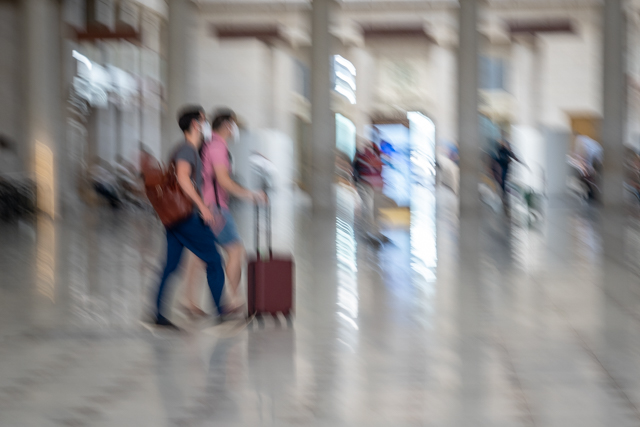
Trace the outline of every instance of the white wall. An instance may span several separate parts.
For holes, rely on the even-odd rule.
[[[548,175],[546,153],[544,140],[538,129],[530,126],[522,125],[517,125],[511,127],[511,139],[515,153],[525,163],[527,167],[522,166],[516,163],[512,163],[515,176],[522,183],[529,186],[537,193],[543,193],[547,191],[547,177]]]
[[[430,56],[429,48],[430,42],[426,39],[399,38],[395,39],[367,40],[366,46],[368,51],[374,59],[373,64],[375,71],[375,77],[372,82],[372,88],[366,89],[373,93],[372,113],[379,112],[390,115],[397,111],[396,107],[409,111],[414,110],[423,112],[429,115],[438,108],[435,101],[437,84],[436,71],[439,64],[434,64]]]
[[[540,35],[541,73],[541,80],[542,98],[540,115],[542,124],[548,127],[560,129],[570,129],[570,123],[566,111],[602,113],[602,91],[601,31],[597,23],[584,21],[579,27],[577,35],[567,34],[556,34]]]
[[[203,105],[209,115],[215,107],[226,106],[233,109],[248,129],[275,129],[285,134],[292,140],[295,136],[295,128],[293,119],[294,59],[286,49],[281,47],[270,47],[256,39],[218,40],[205,31],[201,31],[198,70],[201,90],[198,102]]]
[[[457,141],[457,63],[456,50],[445,46],[433,45],[430,48],[430,64],[433,78],[436,83],[433,88],[435,104],[430,112],[436,127],[437,141],[440,142],[446,141],[453,142]]]
[[[362,126],[367,124],[369,114],[383,114],[394,115],[398,113],[398,109],[408,111],[421,111],[430,117],[435,123],[438,140],[456,141],[457,137],[457,108],[456,52],[454,48],[433,44],[425,39],[414,38],[367,40],[365,49],[352,49],[357,63],[357,97],[360,113],[355,116],[359,133]]]
[[[198,66],[200,87],[200,98],[196,101],[202,104],[208,115],[216,106],[226,106],[233,109],[249,128],[261,128],[268,127],[270,112],[265,109],[267,103],[266,98],[271,86],[266,78],[272,73],[267,71],[264,66],[270,62],[270,53],[268,47],[256,39],[218,40],[206,34],[201,34]]]
[[[293,99],[295,80],[295,65],[294,58],[287,52],[279,48],[272,48],[273,68],[273,78],[274,94],[273,105],[274,113],[273,122],[270,127],[278,130],[286,135],[293,141],[296,138],[293,111]]]
[[[356,68],[356,112],[354,116],[354,120],[357,135],[365,136],[365,127],[371,124],[370,116],[372,108],[373,96],[375,89],[375,61],[370,52],[364,48],[354,47],[349,50],[348,59],[353,63]]]

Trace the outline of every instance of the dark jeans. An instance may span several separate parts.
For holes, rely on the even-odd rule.
[[[209,287],[219,314],[222,313],[220,302],[225,279],[221,258],[216,247],[216,239],[210,227],[204,224],[198,213],[194,213],[190,218],[176,225],[166,229],[167,249],[167,258],[163,274],[159,285],[156,303],[156,316],[165,317],[163,313],[167,299],[165,295],[167,282],[171,275],[178,267],[184,246],[206,263],[207,279]]]

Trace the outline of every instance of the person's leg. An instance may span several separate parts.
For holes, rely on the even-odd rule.
[[[364,223],[370,232],[372,231],[375,226],[374,198],[374,193],[373,189],[370,185],[366,184],[361,184],[358,189],[362,200],[363,206],[363,217]]]
[[[236,303],[235,305],[239,305],[239,287],[242,271],[242,266],[246,257],[244,245],[240,242],[237,241],[228,245],[224,246],[224,249],[227,253],[228,257],[225,269],[230,288],[231,294]]]
[[[210,227],[204,224],[199,215],[194,215],[190,219],[179,226],[176,235],[182,244],[192,252],[199,258],[206,263],[207,279],[210,290],[216,307],[219,313],[222,313],[221,300],[222,291],[224,286],[225,278],[221,258],[216,247],[216,239]]]
[[[224,226],[217,235],[217,241],[223,248],[227,254],[226,266],[225,270],[227,279],[230,287],[230,297],[229,305],[232,310],[242,305],[239,299],[238,289],[241,277],[242,270],[242,266],[246,256],[244,246],[239,234],[233,217],[228,209],[222,209],[222,215],[225,222]]]
[[[206,264],[195,255],[190,252],[187,261],[185,279],[185,292],[186,306],[188,310],[195,314],[203,314],[202,310],[199,306],[198,301],[198,292],[200,288],[200,284],[201,272],[206,268]]]
[[[165,295],[167,282],[172,273],[175,271],[179,264],[183,248],[182,244],[174,233],[170,230],[166,230],[167,252],[165,266],[158,288],[156,300],[156,320],[159,321],[166,320],[166,317],[163,313],[166,300]]]

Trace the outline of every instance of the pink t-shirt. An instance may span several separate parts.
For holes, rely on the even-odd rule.
[[[215,176],[214,167],[220,166],[225,167],[231,175],[231,167],[229,159],[228,148],[226,141],[214,132],[211,141],[207,144],[202,153],[204,186],[203,184],[203,200],[208,207],[216,207],[216,201],[213,183],[213,177]],[[226,191],[220,185],[217,181],[217,186],[218,198],[221,208],[228,209],[228,203],[229,197]]]

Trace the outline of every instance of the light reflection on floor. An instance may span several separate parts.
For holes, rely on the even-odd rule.
[[[626,223],[624,255],[613,262],[603,259],[599,218],[569,208],[550,212],[538,229],[514,224],[491,212],[484,212],[478,267],[461,263],[457,253],[468,237],[457,233],[459,221],[450,193],[415,187],[409,225],[383,230],[392,241],[379,248],[360,240],[353,192],[338,192],[338,212],[324,227],[331,247],[318,250],[318,234],[311,233],[317,220],[297,204],[287,226],[287,239],[280,240],[280,250],[290,250],[296,257],[298,288],[294,324],[270,320],[238,331],[201,329],[194,323],[186,334],[152,333],[138,325],[157,274],[164,241],[158,224],[132,216],[88,215],[72,223],[55,223],[54,236],[33,228],[39,239],[15,226],[0,225],[0,426],[63,426],[296,425],[341,426],[365,425],[490,426],[533,425],[571,425],[590,426],[640,424],[640,419],[630,407],[640,407],[637,350],[640,346],[638,275],[638,221]],[[42,288],[39,262],[55,240],[55,286]],[[252,225],[239,221],[244,233]]]

